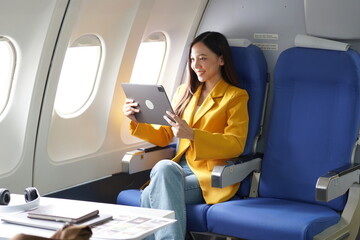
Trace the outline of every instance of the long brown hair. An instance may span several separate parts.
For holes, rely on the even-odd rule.
[[[196,43],[201,42],[208,48],[218,56],[223,58],[224,64],[221,68],[221,74],[224,80],[230,84],[236,86],[238,86],[235,69],[232,60],[231,50],[227,40],[224,35],[218,32],[213,32],[209,31],[201,34],[194,39],[191,44],[189,49],[188,58],[188,64],[187,68],[189,73],[186,85],[186,89],[177,104],[175,108],[175,112],[178,116],[182,116],[185,109],[191,98],[197,89],[199,87],[200,83],[195,72],[191,69],[191,49]]]

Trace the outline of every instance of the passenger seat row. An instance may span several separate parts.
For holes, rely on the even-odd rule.
[[[300,36],[297,39],[297,46],[281,52],[275,67],[271,111],[263,156],[258,157],[254,147],[262,128],[263,104],[266,97],[267,69],[265,58],[261,50],[254,45],[232,47],[234,59],[241,87],[247,90],[250,96],[248,105],[250,122],[247,142],[244,154],[227,165],[215,167],[213,171],[213,187],[224,187],[235,182],[242,181],[238,194],[230,201],[212,205],[203,204],[187,205],[187,229],[191,232],[202,232],[257,240],[286,239],[290,240],[319,239],[355,239],[358,232],[360,221],[360,210],[359,165],[354,164],[353,152],[357,145],[360,121],[360,55],[355,51],[346,47],[340,50],[324,49],[322,43],[339,46],[336,42]],[[119,193],[117,204],[139,206],[141,191],[137,190],[126,190]],[[315,47],[302,47],[298,39],[312,41],[319,45]],[[132,164],[127,156],[127,164]]]

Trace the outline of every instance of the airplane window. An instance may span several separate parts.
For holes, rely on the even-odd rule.
[[[166,51],[166,36],[160,32],[156,32],[149,35],[141,44],[138,50],[134,66],[132,73],[130,82],[135,83],[156,84],[158,81]]]
[[[4,110],[7,104],[9,98],[13,77],[15,68],[16,58],[16,54],[14,45],[13,45],[9,39],[0,36],[0,115]]]
[[[57,113],[64,117],[70,117],[84,107],[88,103],[91,96],[94,91],[97,75],[99,69],[102,51],[101,42],[99,38],[93,35],[86,35],[75,40],[67,50],[64,60],[59,80],[55,101],[55,109]]]

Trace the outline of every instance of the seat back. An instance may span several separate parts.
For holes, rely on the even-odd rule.
[[[245,147],[242,156],[254,154],[256,150],[257,137],[260,133],[263,113],[264,103],[267,87],[268,72],[266,60],[262,51],[259,47],[249,44],[235,47],[236,43],[230,41],[235,69],[237,74],[240,87],[246,90],[249,96],[248,107],[249,120],[248,133]],[[250,189],[250,177],[248,177],[242,181],[237,195],[241,197],[248,196]]]
[[[254,153],[254,144],[255,144],[257,135],[259,134],[262,117],[263,107],[266,89],[267,75],[267,64],[263,53],[260,48],[254,45],[250,45],[246,47],[239,47],[231,46],[232,52],[233,60],[238,78],[240,87],[246,90],[249,95],[248,107],[249,121],[248,134],[245,147],[242,155],[248,155]]]
[[[352,50],[340,51],[295,47],[282,52],[276,64],[274,75],[274,86],[269,128],[262,167],[262,173],[259,188],[259,196],[300,201],[325,205],[337,210],[342,210],[346,200],[346,196],[338,198],[327,203],[320,203],[315,200],[315,186],[318,178],[329,171],[343,166],[350,163],[353,147],[356,141],[359,127],[360,111],[360,58],[358,53]]]

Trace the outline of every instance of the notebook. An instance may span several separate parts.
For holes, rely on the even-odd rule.
[[[135,114],[137,121],[145,123],[164,125],[169,125],[167,121],[162,117],[166,115],[166,111],[174,112],[168,97],[163,86],[161,85],[139,84],[122,83],[122,87],[124,91],[127,98],[132,99],[139,104],[140,112]]]
[[[47,220],[57,221],[69,223],[79,223],[92,218],[98,215],[100,211],[93,209],[83,208],[61,207],[53,205],[49,205],[45,206],[42,206],[34,210],[30,211],[27,212],[28,217],[31,218]]]

